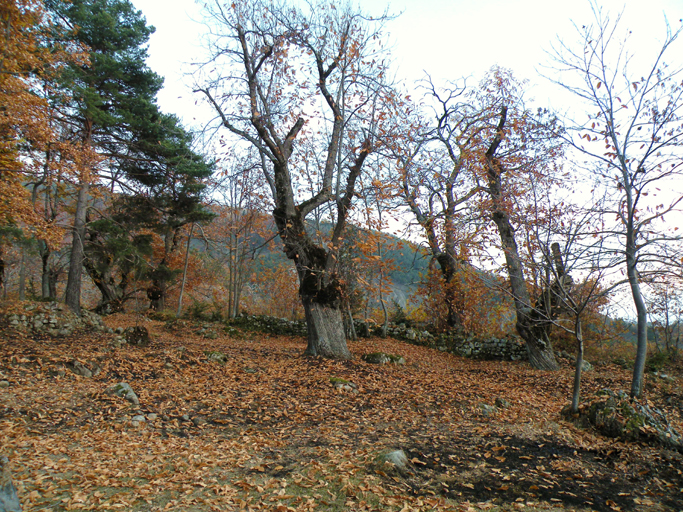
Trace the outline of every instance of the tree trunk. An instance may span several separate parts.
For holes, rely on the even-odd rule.
[[[577,342],[577,351],[575,371],[571,409],[572,413],[577,413],[578,411],[580,394],[580,387],[582,374],[583,358],[584,349],[581,320],[578,320],[576,324],[575,335]]]
[[[631,396],[637,398],[641,396],[642,392],[645,365],[647,354],[647,309],[640,288],[636,265],[635,251],[630,246],[630,241],[627,236],[626,260],[627,266],[627,274],[637,314],[637,349],[632,381],[631,392]]]
[[[153,281],[152,286],[147,289],[147,295],[150,302],[150,309],[157,311],[162,311],[165,307],[165,300],[167,288],[167,284],[163,281]]]
[[[347,339],[351,339],[353,341],[357,341],[358,337],[356,332],[354,320],[350,304],[347,301],[345,309],[346,309],[346,315],[344,315],[344,328],[346,335]]]
[[[26,248],[22,246],[21,249],[21,256],[19,276],[18,290],[20,302],[25,300],[26,280]]]
[[[41,297],[45,299],[50,298],[49,273],[49,261],[50,251],[49,247],[45,241],[40,241],[40,253],[42,265],[41,280]]]
[[[84,179],[79,188],[75,217],[74,221],[72,247],[65,299],[67,306],[75,313],[80,316],[81,312],[80,303],[83,267],[84,255],[84,240],[85,234],[87,205],[89,193],[89,183]]]
[[[501,174],[504,170],[499,162],[494,156],[497,149],[504,136],[503,130],[506,120],[507,108],[503,107],[496,137],[490,146],[486,154],[487,165],[488,191],[493,205],[492,218],[497,227],[505,257],[511,291],[513,297],[517,317],[516,328],[519,334],[525,340],[530,363],[534,368],[544,370],[558,370],[559,366],[555,358],[548,334],[550,323],[547,318],[543,318],[543,314],[532,306],[523,273],[523,268],[510,217],[505,208],[503,199]]]
[[[458,310],[458,299],[455,287],[455,279],[457,271],[457,264],[455,259],[450,255],[446,253],[441,253],[436,258],[440,268],[444,282],[444,297],[447,308],[447,326],[452,329],[458,327],[462,327],[462,321],[461,316]]]
[[[314,302],[304,297],[303,302],[308,331],[308,343],[305,354],[311,356],[321,356],[326,358],[343,359],[350,359],[351,355],[348,349],[343,326],[342,311],[338,308]]]
[[[101,298],[96,310],[100,314],[110,314],[122,311],[124,302],[125,290],[125,284],[122,286],[117,286],[110,274],[111,274],[111,268],[104,272],[98,271],[89,259],[85,258],[83,263],[93,282],[101,293]],[[127,281],[124,275],[122,282]]]

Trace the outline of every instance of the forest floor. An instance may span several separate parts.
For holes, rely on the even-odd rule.
[[[565,511],[683,511],[683,457],[664,448],[618,441],[578,428],[561,418],[560,410],[569,402],[573,377],[569,365],[556,372],[534,371],[526,363],[474,361],[388,339],[371,339],[349,343],[354,360],[341,362],[301,356],[306,342],[300,338],[248,334],[207,339],[197,334],[197,324],[170,329],[162,323],[128,315],[114,315],[104,320],[113,328],[144,324],[154,337],[150,346],[111,348],[112,334],[83,333],[63,338],[35,338],[8,331],[0,333],[0,378],[10,385],[0,390],[0,453],[9,456],[24,511],[98,510],[179,511],[267,510],[282,511],[344,510]],[[651,403],[666,410],[675,427],[681,432],[682,381],[680,373],[673,384],[647,377],[646,396]],[[629,390],[630,372],[614,365],[600,365],[584,375],[584,397],[604,388]],[[378,454],[399,448],[407,454],[411,467],[402,473],[378,462]],[[406,365],[373,365],[360,360],[363,354],[379,351],[403,355]],[[113,383],[128,382],[139,396],[139,407],[105,392]],[[85,363],[96,361],[102,371],[88,379],[62,368],[75,359]],[[337,390],[329,380],[332,376],[355,383],[358,393]],[[209,361],[210,350],[226,354],[225,363]],[[497,398],[510,403],[490,413],[482,404],[493,406]],[[157,418],[133,424],[133,416],[151,414]]]

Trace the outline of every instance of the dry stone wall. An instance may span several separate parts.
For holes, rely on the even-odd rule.
[[[82,317],[78,316],[69,310],[65,304],[54,302],[26,303],[15,306],[13,310],[5,313],[0,319],[0,323],[11,329],[38,334],[45,334],[53,336],[67,336],[79,329],[90,329],[102,332],[111,332],[102,321],[101,316],[86,310],[82,310]]]

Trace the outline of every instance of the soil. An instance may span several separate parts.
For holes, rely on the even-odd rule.
[[[606,438],[564,420],[559,411],[569,402],[573,375],[569,363],[557,372],[535,371],[525,363],[474,361],[392,340],[372,339],[350,343],[353,360],[340,362],[301,356],[307,345],[303,338],[264,336],[251,333],[207,339],[196,334],[201,326],[190,323],[170,331],[161,322],[120,314],[105,319],[112,328],[142,324],[152,333],[150,345],[110,348],[114,335],[83,332],[66,338],[34,338],[7,331],[0,334],[0,378],[10,385],[0,390],[0,452],[9,456],[24,510],[516,510],[683,511],[683,455],[664,448]],[[680,432],[683,403],[680,373],[674,383],[647,376],[646,397],[650,404],[662,409]],[[584,397],[604,388],[629,389],[630,375],[618,365],[596,365],[595,371],[584,373]],[[386,449],[403,449],[411,462],[407,472],[376,465],[377,454]],[[139,407],[104,392],[110,385],[126,381],[140,397]],[[369,364],[361,356],[377,351],[403,356],[407,364]],[[64,366],[75,359],[102,368],[92,379],[75,375]],[[355,383],[357,390],[342,392],[330,383],[331,376]],[[206,353],[218,351],[226,355],[225,363],[208,360]],[[132,417],[151,414],[157,418],[134,423]],[[497,398],[510,404],[493,408]],[[223,333],[219,323],[212,330]]]

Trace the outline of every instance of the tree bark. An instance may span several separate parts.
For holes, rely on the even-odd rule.
[[[559,366],[555,358],[548,334],[550,323],[537,308],[532,307],[523,272],[523,268],[510,217],[505,208],[502,196],[502,184],[501,175],[504,170],[494,155],[504,136],[503,130],[507,114],[507,108],[503,106],[496,136],[486,154],[488,186],[488,192],[491,198],[493,207],[492,218],[497,227],[505,257],[511,291],[513,297],[517,317],[516,328],[526,345],[530,363],[534,368],[544,370],[558,370]]]
[[[575,371],[573,390],[572,399],[571,410],[574,414],[578,412],[580,393],[580,387],[582,375],[583,360],[584,348],[582,332],[582,325],[580,319],[576,323],[575,335],[577,342],[577,351]]]
[[[326,358],[343,359],[350,359],[351,355],[347,346],[343,325],[341,309],[304,299],[303,303],[308,331],[308,343],[305,354],[311,356],[321,356]]]
[[[631,250],[629,242],[629,237],[627,236],[626,258],[627,274],[628,279],[637,314],[637,349],[632,381],[631,392],[631,396],[638,398],[642,393],[645,365],[647,354],[647,309],[641,291],[636,266],[635,250]]]
[[[84,265],[93,282],[101,293],[101,298],[96,310],[100,314],[110,314],[122,311],[125,300],[127,283],[127,276],[122,276],[121,284],[117,285],[111,275],[111,268],[104,272],[99,272],[87,257],[84,260]]]
[[[441,252],[436,258],[440,268],[444,282],[444,298],[447,308],[447,326],[452,329],[458,327],[462,327],[462,318],[458,306],[459,298],[457,295],[455,287],[455,279],[457,272],[457,263],[454,257],[446,252]]]
[[[26,280],[26,248],[22,246],[21,249],[21,258],[19,276],[18,290],[20,302],[25,300]]]
[[[73,229],[72,231],[73,235],[72,246],[66,292],[65,301],[68,307],[75,313],[80,316],[81,312],[80,302],[84,255],[84,242],[86,223],[87,204],[89,196],[89,183],[85,178],[79,186],[78,196]]]

